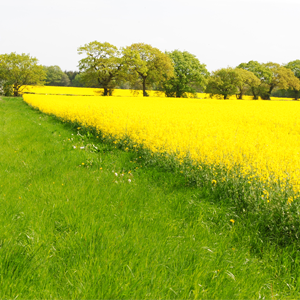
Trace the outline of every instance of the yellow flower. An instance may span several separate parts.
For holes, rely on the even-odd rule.
[[[128,90],[115,90],[113,97],[97,97],[102,90],[98,89],[63,87],[38,87],[26,86],[27,91],[39,93],[39,95],[29,94],[23,94],[24,101],[44,113],[54,115],[65,121],[71,122],[93,128],[104,137],[112,137],[112,141],[122,141],[128,138],[130,147],[137,148],[141,145],[147,150],[160,157],[167,157],[172,156],[179,164],[187,159],[194,163],[195,169],[206,167],[216,176],[212,184],[221,183],[224,175],[229,179],[239,180],[241,176],[251,181],[251,185],[264,184],[266,189],[262,194],[267,201],[271,187],[280,181],[280,189],[284,191],[290,187],[295,194],[300,193],[299,177],[300,163],[299,157],[300,141],[299,125],[300,105],[292,101],[272,101],[267,103],[262,101],[236,101],[235,95],[229,101],[220,101],[216,99],[209,99],[209,95],[203,93],[198,95],[199,99],[194,99],[188,102],[178,98],[165,98],[161,92],[151,92],[146,102],[139,90],[134,95]],[[62,96],[62,94],[82,94],[91,96],[74,97]],[[225,173],[217,171],[220,165]],[[43,92],[57,95],[42,95]],[[245,97],[250,100],[250,96]]]
[[[287,201],[288,204],[291,204],[293,201],[293,197],[289,197]]]
[[[234,223],[236,222],[232,219],[230,219],[231,224],[232,223]]]
[[[212,184],[214,185],[218,182],[216,180],[212,180]]]

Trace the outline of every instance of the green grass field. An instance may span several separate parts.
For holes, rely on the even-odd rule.
[[[184,178],[155,165],[145,166],[142,156],[138,153],[125,152],[110,144],[103,144],[94,136],[32,109],[19,98],[1,98],[0,103],[0,299],[17,299],[171,299],[294,299],[300,297],[299,256],[293,245],[285,248],[269,244],[262,240],[260,246],[253,246],[253,237],[260,233],[247,230],[247,223],[237,218],[234,208],[216,202],[200,189],[192,186],[186,186]]]

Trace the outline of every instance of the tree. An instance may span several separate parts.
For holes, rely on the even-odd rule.
[[[208,81],[208,86],[207,84],[206,92],[211,94],[212,95],[223,95],[224,99],[231,95],[237,94],[238,90],[237,86],[238,86],[241,80],[239,75],[237,71],[235,69],[229,68],[224,68],[219,70],[212,72],[212,74]]]
[[[64,72],[68,77],[70,81],[70,86],[79,86],[77,85],[73,85],[75,84],[79,84],[75,81],[74,81],[77,75],[80,74],[79,71],[64,71]],[[81,86],[83,86],[82,84]]]
[[[63,72],[59,66],[55,65],[56,66],[44,66],[44,69],[46,73],[46,81],[45,85],[52,86],[68,86],[70,85],[70,81],[68,76]]]
[[[42,66],[38,64],[38,60],[35,58],[25,54],[24,53],[20,55],[15,53],[8,54],[4,54],[0,55],[0,76],[5,82],[5,84],[13,87],[13,92],[14,96],[18,96],[21,90],[22,86],[27,85],[33,85],[37,84],[42,85],[46,77],[46,74]]]
[[[2,81],[0,78],[0,94],[3,94],[5,96],[13,96],[13,89],[11,85],[7,84],[7,82],[6,81],[2,79]]]
[[[79,68],[81,73],[81,77],[82,81],[86,83],[87,86],[96,86],[104,88],[104,96],[107,96],[112,89],[116,86],[118,81],[123,75],[124,64],[122,59],[121,54],[117,47],[106,42],[102,43],[95,41],[78,48],[78,54],[86,54],[86,57],[79,61]]]
[[[204,89],[206,85],[209,74],[207,70],[205,65],[200,63],[198,59],[192,54],[186,51],[182,52],[178,50],[174,50],[173,52],[168,52],[166,53],[172,61],[174,68],[174,76],[168,80],[164,82],[163,86],[165,92],[168,97],[181,97],[188,93],[196,93],[196,88]]]
[[[64,73],[63,73],[60,84],[62,86],[70,86],[71,83],[69,77]]]
[[[276,63],[268,62],[270,63],[263,64],[271,73],[271,77],[268,83],[264,83],[265,88],[261,90],[261,98],[266,100],[270,100],[271,95],[272,91],[276,88],[282,89],[286,89],[290,88],[292,89],[299,90],[300,88],[300,83],[298,78],[294,75],[293,71],[280,65]]]
[[[163,53],[158,49],[153,47],[150,45],[142,43],[136,43],[123,49],[124,62],[126,63],[128,76],[130,82],[135,84],[137,80],[141,81],[143,90],[143,96],[148,96],[146,90],[146,86],[150,84],[157,83],[162,83],[173,75],[173,67],[171,59],[167,55]]]
[[[258,63],[260,62],[254,61],[250,61],[247,63],[242,63],[236,68],[240,68],[251,72],[260,80],[260,84],[258,86],[254,80],[252,85],[252,83],[249,84],[252,93],[254,97],[254,99],[258,99],[258,96],[264,93],[265,87],[266,84],[270,83],[272,75],[272,72],[263,64]]]
[[[83,80],[82,82],[82,78],[81,73],[78,73],[72,81],[71,85],[74,87],[83,87],[85,86]]]
[[[300,60],[294,60],[296,61],[292,61],[285,65],[286,68],[290,69],[299,80],[300,80]],[[299,96],[299,94],[300,88],[296,87],[297,88],[292,88],[293,92],[294,92],[294,96],[295,100],[298,100]]]
[[[244,69],[238,68],[236,68],[235,71],[237,72],[239,79],[237,82],[237,86],[239,93],[238,98],[242,100],[243,96],[249,88],[253,87],[254,88],[259,86],[261,82],[260,81],[256,76],[255,74],[251,72]]]

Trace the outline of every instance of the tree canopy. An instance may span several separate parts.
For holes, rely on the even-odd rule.
[[[276,88],[282,89],[286,89],[290,88],[295,89],[300,89],[300,84],[299,80],[290,69],[284,67],[276,63],[268,62],[270,63],[263,64],[263,66],[270,70],[271,74],[271,78],[270,78],[269,82],[264,82],[263,87],[260,92],[261,94],[261,98],[264,99],[269,100],[271,96],[272,91]]]
[[[238,77],[238,79],[236,83],[237,84],[236,86],[239,92],[238,98],[241,99],[243,99],[243,95],[252,87],[254,88],[259,86],[260,85],[260,81],[255,74],[247,70],[239,68],[236,68],[235,71],[237,73]]]
[[[9,54],[4,54],[0,55],[0,77],[5,83],[5,85],[12,86],[14,96],[18,96],[20,91],[21,87],[25,85],[35,85],[37,84],[42,85],[46,77],[46,73],[42,65],[38,65],[37,59],[26,54],[17,54],[13,52]]]
[[[192,54],[186,51],[182,52],[178,50],[174,50],[174,51],[166,53],[172,61],[174,68],[174,76],[164,82],[163,86],[166,94],[169,97],[181,97],[188,93],[196,93],[196,89],[204,89],[207,83],[207,79],[209,75],[205,65],[200,63],[200,61]]]
[[[142,84],[143,92],[143,96],[148,96],[146,89],[147,85],[151,83],[155,83],[159,82],[162,83],[169,78],[173,76],[173,67],[171,59],[165,54],[158,49],[153,47],[150,45],[142,43],[136,43],[123,49],[123,58],[127,68],[128,77],[130,82],[134,83],[138,80],[140,80]]]
[[[79,61],[79,69],[81,73],[81,80],[86,83],[87,86],[96,86],[104,88],[104,96],[107,96],[112,89],[116,86],[118,81],[123,75],[124,64],[122,59],[121,54],[117,47],[106,42],[102,43],[94,41],[83,46],[78,48],[78,53],[87,55],[87,56]]]
[[[237,87],[240,81],[241,81],[240,77],[238,73],[235,69],[231,68],[222,68],[222,69],[212,72],[212,73],[208,81],[208,86],[207,84],[206,92],[211,94],[212,95],[222,95],[225,100],[228,96],[237,94],[238,93],[238,89]]]
[[[240,68],[251,72],[260,80],[260,84],[258,85],[254,84],[250,84],[250,88],[252,93],[254,97],[254,99],[258,99],[258,96],[262,96],[260,95],[265,92],[263,91],[265,90],[264,85],[269,83],[271,81],[272,73],[268,68],[262,64],[256,61],[250,61],[247,63],[242,63],[236,68]]]
[[[295,60],[293,61],[292,61],[286,64],[285,67],[293,71],[294,75],[298,78],[300,79],[300,60]]]
[[[55,65],[56,66],[44,66],[44,69],[46,73],[46,81],[45,85],[54,86],[69,86],[70,84],[70,80],[68,76],[63,72],[59,66]]]
[[[70,86],[76,86],[74,87],[83,86],[83,83],[79,83],[78,78],[76,81],[76,76],[80,74],[79,71],[64,71],[64,72],[68,77],[70,81]]]
[[[249,71],[253,73],[258,77],[260,81],[260,85],[255,85],[251,84],[251,90],[254,96],[254,99],[257,99],[259,95],[262,99],[269,100],[272,92],[276,89],[287,89],[291,88],[294,89],[298,89],[299,85],[299,82],[292,71],[288,68],[286,68],[276,63],[270,62],[261,64],[256,61],[250,61],[247,63],[241,63],[238,67]]]
[[[300,60],[294,60],[285,65],[286,68],[290,69],[299,80],[300,82]],[[298,100],[299,95],[300,87],[293,87],[292,89],[294,92],[294,96],[295,100]]]
[[[186,51],[176,50],[164,53],[148,44],[140,43],[135,43],[127,47],[119,48],[107,42],[101,43],[96,40],[78,48],[78,54],[85,56],[79,60],[79,70],[63,72],[59,66],[42,66],[38,64],[38,60],[28,54],[18,54],[14,52],[0,55],[0,92],[6,95],[19,95],[23,86],[30,85],[69,86],[104,88],[99,94],[106,96],[112,94],[114,88],[143,90],[143,96],[148,96],[146,89],[164,91],[167,97],[186,97],[190,94],[205,92],[215,95],[221,95],[225,99],[229,96],[235,94],[240,100],[245,95],[253,95],[255,99],[269,99],[273,96],[282,97],[293,97],[298,100],[300,93],[300,59],[281,65],[273,62],[261,63],[252,60],[246,63],[241,63],[235,68],[230,67],[217,70],[209,74],[205,64],[200,63],[196,56]]]
[[[82,77],[81,73],[78,73],[74,78],[71,83],[71,86],[76,87],[84,87],[85,85],[82,79]]]

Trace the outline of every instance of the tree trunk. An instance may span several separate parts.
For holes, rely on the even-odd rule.
[[[299,96],[299,90],[294,90],[295,92],[295,100],[298,100]]]
[[[101,81],[98,77],[97,80],[98,82],[100,87],[103,86],[104,92],[103,91],[103,96],[108,96],[108,84],[105,80],[105,82],[101,82]]]
[[[103,96],[108,96],[108,88],[106,87],[104,87],[104,91]]]
[[[14,84],[13,88],[13,92],[15,97],[19,96],[19,90],[16,84],[15,86]]]
[[[146,91],[146,77],[142,77],[143,81],[143,96],[145,97],[149,96]]]
[[[227,94],[222,95],[224,96],[224,100],[227,98]]]
[[[258,99],[258,97],[255,91],[255,88],[253,87],[251,88],[252,92],[252,93],[254,97],[253,99],[256,100]]]
[[[238,99],[242,100],[243,98],[243,92],[240,92]]]
[[[266,94],[263,95],[263,100],[271,100],[271,94],[274,87],[272,85],[267,93],[266,91]]]
[[[179,85],[177,85],[176,90],[176,98],[180,98],[182,95],[182,93],[181,93]]]

